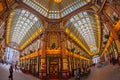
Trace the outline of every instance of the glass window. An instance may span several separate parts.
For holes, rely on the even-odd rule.
[[[81,25],[82,25],[81,21],[78,21],[78,24]]]
[[[74,16],[75,20],[79,20],[78,16]]]

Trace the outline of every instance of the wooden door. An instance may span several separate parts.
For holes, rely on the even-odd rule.
[[[59,67],[58,62],[59,64],[59,59],[57,58],[52,58],[50,59],[49,68],[50,66],[49,71],[50,75],[50,79],[58,79]]]

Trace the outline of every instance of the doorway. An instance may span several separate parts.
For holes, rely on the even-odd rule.
[[[58,55],[48,55],[47,58],[47,70],[48,78],[51,79],[59,79],[61,76],[61,57]]]

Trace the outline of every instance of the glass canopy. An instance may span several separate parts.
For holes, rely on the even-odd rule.
[[[42,30],[42,24],[41,24],[36,16],[25,10],[23,10],[17,9],[19,10],[14,10],[10,15],[10,17],[8,25],[7,34],[8,34],[7,37],[10,35],[10,37],[6,39],[9,41],[7,42],[11,41],[9,42],[13,42],[17,44],[18,44],[21,49],[36,37]]]
[[[54,2],[54,0],[23,0],[23,2],[38,12],[42,15],[48,18],[53,19],[58,19],[65,16],[70,13],[79,8],[85,5],[91,1],[92,0],[63,0],[59,3]]]
[[[85,47],[85,49],[89,50],[91,53],[95,53],[99,51],[98,47],[99,49],[100,39],[100,28],[97,15],[93,14],[95,13],[89,12],[83,11],[85,12],[82,12],[76,15],[69,20],[66,26],[66,32],[72,37],[79,43]]]

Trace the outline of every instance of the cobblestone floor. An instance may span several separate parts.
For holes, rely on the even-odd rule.
[[[101,68],[92,67],[91,70],[91,74],[87,77],[82,78],[81,80],[120,80],[120,68],[117,64],[116,66],[110,65],[106,65],[108,66],[105,66]],[[41,80],[39,79],[38,79],[35,77],[31,75],[25,74],[20,71],[14,71],[14,80]],[[3,64],[5,65],[0,64],[0,80],[9,80],[8,77],[9,73],[8,68],[9,70],[9,65]],[[76,80],[74,78],[70,78],[72,79],[68,79],[71,80]]]
[[[120,66],[116,65],[115,66],[111,65],[106,65],[108,66],[105,66],[101,68],[92,67],[91,69],[91,73],[88,77],[84,77],[80,80],[120,80]],[[76,80],[73,78],[71,79],[69,80]]]
[[[15,71],[14,69],[14,71],[13,75],[14,73],[13,80],[41,80],[39,79],[38,79],[35,77],[34,76],[25,74],[20,71]],[[0,80],[10,80],[8,79],[9,73],[9,65],[4,64],[3,66],[0,62]]]

